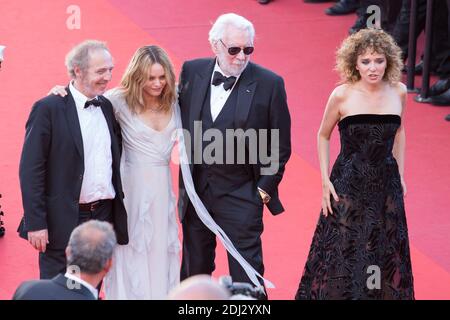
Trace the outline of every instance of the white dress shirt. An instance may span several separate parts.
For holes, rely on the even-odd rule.
[[[212,119],[214,122],[223,108],[227,100],[237,83],[239,79],[240,75],[236,77],[236,80],[232,88],[228,90],[225,90],[222,84],[216,86],[212,84],[214,72],[217,71],[221,73],[222,75],[227,76],[222,70],[218,64],[217,59],[215,65],[211,78],[210,102]]]
[[[79,203],[88,203],[104,199],[113,199],[115,196],[115,191],[112,182],[112,165],[111,138],[107,123],[103,113],[100,107],[91,106],[84,108],[85,102],[89,99],[79,91],[70,82],[69,89],[75,101],[80,126],[83,144],[84,156],[84,172],[80,196]]]
[[[98,290],[90,284],[82,279],[67,272],[66,271],[65,276],[69,279],[75,281],[81,284],[87,288],[93,295],[96,298],[94,299],[98,299]]]

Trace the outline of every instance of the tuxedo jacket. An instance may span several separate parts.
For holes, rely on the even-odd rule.
[[[281,213],[284,209],[278,195],[278,185],[282,179],[286,164],[291,154],[291,147],[290,130],[291,122],[283,79],[274,73],[256,64],[249,62],[232,91],[237,90],[237,96],[234,101],[236,105],[229,109],[233,112],[232,129],[241,129],[245,131],[249,129],[278,129],[279,133],[279,163],[277,172],[272,175],[261,175],[261,168],[270,166],[262,163],[259,154],[260,149],[257,145],[258,154],[256,163],[251,163],[247,156],[245,165],[255,184],[270,195],[271,199],[267,206],[273,215]],[[215,63],[215,59],[199,59],[185,62],[182,68],[179,85],[179,100],[183,129],[189,131],[191,140],[188,144],[194,146],[194,122],[202,120],[202,107],[211,105],[205,100],[210,97],[211,78]],[[180,218],[183,218],[189,202],[182,179],[180,177],[179,204],[179,210]],[[241,181],[242,172],[234,172],[230,169],[226,173],[228,182],[234,177],[236,182]],[[191,164],[190,166],[195,184],[197,166]],[[228,184],[230,190],[223,190],[227,192],[240,186]],[[190,157],[193,161],[194,147],[187,149],[191,151]],[[226,170],[227,165],[221,165],[222,170]],[[248,142],[246,143],[247,154],[249,150]],[[214,183],[221,184],[220,180]],[[270,138],[268,143],[270,151]]]
[[[29,231],[48,229],[49,242],[48,249],[65,249],[73,229],[78,225],[79,215],[79,201],[84,172],[84,154],[81,130],[75,103],[69,88],[65,88],[68,93],[64,98],[58,95],[50,95],[36,102],[33,107],[26,125],[26,133],[20,162],[19,173],[24,215],[18,229],[20,236],[26,239]],[[122,188],[120,173],[121,139],[120,127],[115,119],[110,101],[100,95],[101,108],[107,123],[111,139],[112,169],[112,181],[116,195],[113,201],[113,224],[119,244],[128,244],[127,221],[127,216],[123,202],[124,195]]]
[[[96,300],[96,299],[89,289],[79,282],[77,287],[74,285],[73,280],[66,278],[62,273],[49,280],[40,280],[26,281],[19,286],[13,296],[12,300]],[[68,286],[68,282],[75,287],[71,288]]]

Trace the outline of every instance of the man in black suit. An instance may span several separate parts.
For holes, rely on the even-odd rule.
[[[290,132],[290,119],[283,79],[274,73],[248,61],[253,50],[254,28],[250,21],[235,14],[224,14],[218,18],[209,33],[209,40],[216,59],[199,59],[185,62],[180,76],[179,99],[183,128],[190,133],[190,140],[186,138],[186,148],[192,162],[190,166],[196,191],[214,220],[226,233],[236,248],[252,267],[262,275],[264,271],[261,242],[263,227],[262,215],[264,203],[274,215],[284,211],[278,196],[278,186],[291,153]],[[180,179],[179,212],[183,228],[183,252],[181,280],[197,274],[211,274],[215,268],[214,264],[216,241],[215,235],[202,223],[187,196],[182,179]],[[234,282],[250,282],[243,269],[232,256],[228,255],[229,270]],[[217,148],[209,154],[216,140],[212,144],[206,143],[208,133],[222,135],[224,148]],[[230,137],[227,132],[240,129],[249,134],[249,139],[238,135]],[[270,163],[264,160],[262,154],[270,149]],[[270,135],[264,143],[264,132]],[[245,161],[239,161],[240,156],[245,156]]]
[[[13,300],[94,300],[98,299],[98,293],[96,288],[111,267],[113,250],[116,244],[116,237],[110,223],[92,220],[82,224],[75,228],[70,237],[69,243],[66,249],[67,265],[68,263],[66,275],[59,274],[50,280],[27,281],[20,285],[13,296]]]
[[[20,181],[24,211],[24,216],[19,227],[20,236],[28,240],[33,247],[39,252],[40,279],[50,279],[65,270],[66,260],[64,252],[73,229],[82,222],[92,219],[107,221],[113,224],[119,245],[128,243],[127,218],[123,202],[123,194],[119,169],[121,148],[120,129],[114,117],[111,103],[102,96],[111,77],[113,61],[108,49],[104,43],[90,40],[82,43],[71,50],[66,58],[66,65],[72,80],[66,90],[69,94],[64,97],[51,95],[35,102],[26,125],[26,134],[20,164]]]

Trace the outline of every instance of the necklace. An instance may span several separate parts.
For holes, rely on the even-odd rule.
[[[150,107],[150,106],[145,109],[153,113],[160,113],[162,111],[163,107],[164,106],[160,105],[157,107]]]

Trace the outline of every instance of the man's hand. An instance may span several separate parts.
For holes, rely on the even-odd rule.
[[[44,252],[46,251],[46,247],[49,242],[48,239],[48,230],[46,229],[42,229],[44,230],[32,231],[28,232],[28,240],[29,242],[34,248],[40,252]]]
[[[266,204],[270,201],[271,197],[265,192],[262,189],[258,188],[258,190],[264,204]]]

